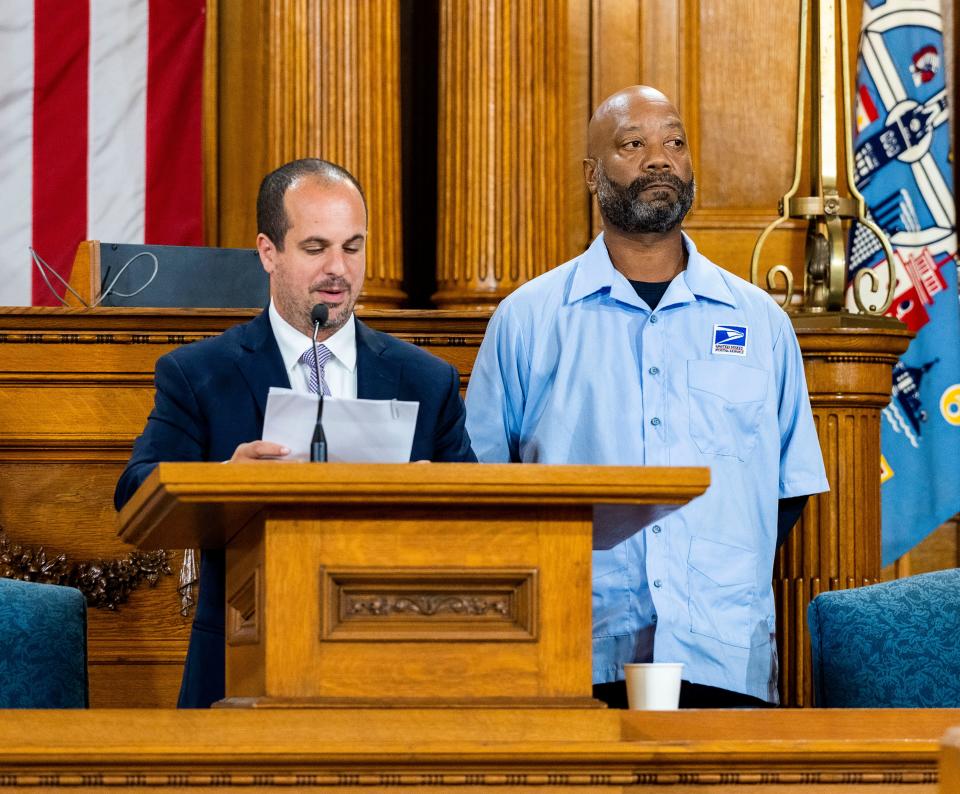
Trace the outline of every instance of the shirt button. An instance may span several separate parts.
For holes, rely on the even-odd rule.
[[[652,623],[657,623],[658,619],[658,617],[655,613],[652,617]]]
[[[649,322],[655,325],[658,321],[658,316],[654,314],[655,315],[651,315]]]
[[[653,534],[659,534],[662,530],[661,526],[659,525],[653,525],[652,530]]]
[[[651,366],[648,371],[650,375],[655,376],[659,374],[659,368],[655,366]]]
[[[653,583],[655,588],[659,588],[658,589],[662,587],[662,580],[658,579],[655,579]]]
[[[651,425],[655,427],[659,426],[661,424],[661,420],[657,417],[653,417],[650,421]]]

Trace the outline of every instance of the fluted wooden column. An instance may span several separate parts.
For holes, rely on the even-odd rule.
[[[892,368],[913,337],[903,324],[891,319],[832,313],[795,315],[794,322],[804,359],[808,388],[831,491],[810,499],[801,520],[779,552],[773,573],[778,612],[781,701],[788,706],[813,706],[806,610],[810,600],[821,592],[871,584],[879,580],[881,568],[880,519],[880,414],[891,398]]]
[[[578,137],[587,126],[586,85],[577,84],[577,65],[570,51],[569,9],[568,0],[441,0],[438,174],[437,304],[445,308],[464,308],[494,304],[520,284],[575,255],[586,245],[588,232],[588,202],[579,170],[584,144]]]
[[[273,0],[268,7],[269,55],[267,62],[267,146],[272,168],[295,158],[318,156],[337,163],[351,171],[364,187],[369,209],[370,240],[368,244],[366,280],[361,302],[368,307],[397,307],[406,297],[401,287],[403,277],[401,191],[399,16],[399,0]]]

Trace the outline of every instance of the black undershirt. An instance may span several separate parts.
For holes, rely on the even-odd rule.
[[[788,534],[799,518],[807,499],[806,496],[778,500],[778,531],[777,548],[782,545]],[[652,311],[656,309],[672,280],[657,282],[630,281],[638,296],[645,301]]]
[[[791,497],[780,499],[778,503],[778,528],[777,549],[783,544],[791,530],[799,519],[808,500],[807,494],[801,496]]]
[[[652,311],[656,309],[665,292],[672,280],[660,282],[648,282],[629,280],[631,284],[640,298],[645,301]]]

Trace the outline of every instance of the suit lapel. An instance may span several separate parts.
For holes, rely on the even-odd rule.
[[[269,319],[266,309],[262,314],[249,323],[244,329],[244,334],[241,339],[237,364],[256,400],[261,420],[264,416],[268,391],[271,386],[290,388],[290,383]]]
[[[402,366],[399,362],[390,357],[382,340],[378,338],[377,333],[356,319],[357,369],[357,396],[361,399],[398,399]]]

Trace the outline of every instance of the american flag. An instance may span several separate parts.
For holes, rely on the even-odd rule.
[[[5,0],[0,21],[0,241],[0,305],[59,305],[32,265],[30,246],[66,279],[79,241],[89,238],[113,242],[202,245],[201,111],[206,0]]]

